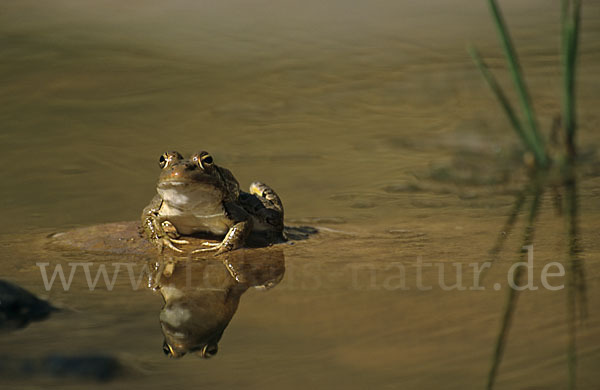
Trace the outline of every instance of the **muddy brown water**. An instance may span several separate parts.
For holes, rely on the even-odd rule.
[[[357,388],[458,389],[485,388],[508,291],[507,271],[517,256],[528,211],[525,206],[497,261],[476,290],[474,267],[486,261],[510,212],[516,194],[526,181],[514,156],[518,148],[515,137],[465,51],[467,41],[478,45],[504,83],[509,81],[484,1],[336,1],[120,2],[104,0],[90,3],[62,0],[45,3],[23,0],[0,4],[0,142],[2,153],[1,278],[18,284],[64,310],[23,329],[0,334],[1,362],[19,362],[51,356],[110,356],[125,368],[107,384],[113,388],[209,387],[214,388]],[[231,169],[244,187],[257,178],[274,186],[284,201],[287,225],[318,227],[321,233],[280,247],[285,265],[268,289],[247,282],[214,358],[206,360],[190,355],[171,360],[162,354],[161,295],[143,286],[134,290],[124,265],[110,291],[101,277],[92,291],[80,264],[67,291],[58,280],[47,290],[40,269],[86,263],[93,277],[102,264],[112,273],[116,263],[126,263],[137,273],[154,255],[49,248],[45,241],[48,234],[117,221],[133,221],[154,194],[158,156],[168,148],[187,153],[208,149],[219,163]],[[587,318],[576,322],[574,344],[568,304],[571,296],[565,219],[557,216],[551,190],[544,193],[536,225],[531,282],[539,289],[520,293],[494,388],[503,389],[563,389],[569,387],[569,360],[579,389],[597,389],[600,383],[600,326],[598,309],[600,264],[600,174],[593,156],[600,142],[597,130],[600,122],[600,3],[584,2],[578,90],[581,150],[593,161],[581,167],[578,180],[579,234],[587,301]],[[559,107],[558,6],[542,1],[503,1],[543,128],[548,130]],[[4,369],[1,381],[12,387],[107,387],[87,377],[66,377]],[[542,270],[560,274],[548,278],[550,289],[542,286]]]

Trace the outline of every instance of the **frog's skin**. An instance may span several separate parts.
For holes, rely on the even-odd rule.
[[[253,182],[248,193],[240,190],[239,184],[230,171],[213,163],[213,157],[205,151],[197,153],[186,159],[176,151],[164,153],[158,161],[162,170],[157,185],[157,194],[143,211],[141,218],[143,234],[162,251],[166,247],[176,252],[184,252],[177,246],[188,244],[181,236],[202,236],[206,238],[218,238],[221,242],[203,242],[204,248],[194,250],[190,253],[214,251],[218,254],[236,249],[244,245],[250,237],[263,245],[286,240],[283,235],[283,206],[277,194],[268,186],[260,182]]]

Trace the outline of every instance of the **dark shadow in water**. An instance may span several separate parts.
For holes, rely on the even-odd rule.
[[[4,380],[30,380],[34,378],[70,378],[84,380],[108,381],[123,373],[123,367],[115,357],[100,354],[86,353],[68,356],[60,352],[42,356],[33,356],[21,357],[12,353],[0,355],[0,377]],[[49,318],[52,313],[60,310],[44,300],[38,298],[30,292],[15,284],[0,279],[0,333],[9,332],[26,327],[32,322],[43,321]]]
[[[62,380],[66,379],[105,382],[112,380],[126,373],[126,370],[117,358],[108,355],[89,353],[85,353],[69,356],[59,353],[55,353],[40,357],[31,356],[22,358],[13,356],[0,356],[0,377],[4,380],[25,380],[29,381],[35,378],[40,378],[43,380],[54,379],[58,379]]]
[[[149,285],[161,293],[165,303],[160,313],[159,318],[164,337],[163,350],[167,356],[178,358],[188,353],[194,353],[205,358],[213,357],[218,352],[218,343],[237,309],[242,294],[251,287],[269,289],[275,286],[282,280],[285,269],[284,253],[281,248],[273,247],[260,249],[236,250],[216,257],[212,256],[201,259],[176,261],[172,259],[163,259],[156,266]]]
[[[28,291],[15,284],[0,279],[0,332],[10,331],[26,327],[32,322],[37,321],[42,321],[48,318],[52,312],[59,310],[47,302],[38,298]]]
[[[581,250],[579,242],[577,185],[576,173],[573,167],[567,167],[565,172],[561,172],[558,179],[546,171],[537,173],[527,185],[517,196],[507,220],[494,246],[490,252],[493,261],[498,257],[506,239],[513,228],[524,205],[530,200],[528,218],[523,235],[522,244],[516,261],[524,261],[527,254],[527,247],[533,244],[536,220],[540,209],[543,195],[546,189],[550,188],[554,195],[554,205],[557,213],[565,218],[568,240],[567,267],[567,304],[569,341],[567,349],[567,360],[570,389],[576,389],[576,342],[577,318],[583,320],[587,315],[587,304],[584,266],[580,256]],[[516,308],[519,289],[509,288],[503,312],[501,326],[497,337],[486,387],[489,390],[493,389],[502,359],[512,320]],[[517,267],[513,275],[512,286],[522,287],[521,280],[524,267]]]

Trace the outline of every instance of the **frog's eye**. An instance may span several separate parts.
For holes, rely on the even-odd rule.
[[[168,162],[168,158],[167,158],[166,154],[164,154],[160,156],[159,161],[159,165],[161,169],[165,167],[166,166]]]
[[[201,157],[201,161],[203,165],[205,164],[209,165],[213,163],[213,159],[211,155],[205,155]]]
[[[209,166],[213,165],[213,160],[212,156],[208,153],[204,151],[197,154],[192,158],[200,167],[204,169]]]
[[[162,170],[172,164],[172,162],[182,160],[183,156],[179,153],[175,151],[169,151],[171,152],[167,152],[160,156],[159,161],[159,165]]]

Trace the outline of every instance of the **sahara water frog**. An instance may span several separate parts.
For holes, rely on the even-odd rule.
[[[192,253],[214,251],[218,254],[239,248],[249,241],[258,242],[262,245],[284,241],[283,230],[283,208],[280,198],[270,187],[260,182],[251,183],[249,193],[241,190],[238,182],[229,170],[215,164],[211,155],[204,151],[197,153],[186,159],[179,152],[172,151],[163,154],[158,161],[161,171],[157,186],[157,194],[143,212],[141,218],[143,231],[146,237],[162,250],[167,247],[177,252],[184,252],[176,245],[184,245],[190,243],[180,236],[201,236],[205,238],[218,238],[221,242],[203,242],[204,248],[193,250]]]

